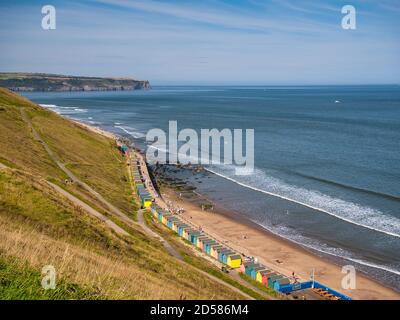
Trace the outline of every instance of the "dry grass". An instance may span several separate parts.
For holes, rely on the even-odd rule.
[[[159,243],[155,243],[136,230],[129,230],[131,237],[119,237],[111,232],[104,224],[81,211],[56,193],[44,182],[26,173],[8,169],[0,171],[0,258],[8,259],[13,258],[20,268],[31,267],[38,271],[45,265],[54,265],[60,278],[70,283],[77,283],[85,289],[96,291],[96,296],[113,299],[218,299],[241,298],[237,294],[199,274],[195,270],[170,257]]]
[[[31,266],[39,269],[45,265],[53,265],[59,277],[71,282],[82,284],[90,288],[96,288],[102,296],[112,299],[193,299],[233,298],[236,296],[228,290],[224,293],[224,289],[208,280],[199,281],[201,276],[194,274],[192,278],[186,276],[190,273],[181,267],[170,269],[170,281],[154,272],[140,268],[136,265],[119,258],[112,254],[102,255],[92,251],[90,247],[85,247],[69,244],[63,241],[54,239],[39,233],[34,230],[27,230],[22,227],[12,224],[3,217],[0,217],[1,240],[0,245],[0,256],[18,258],[24,265],[25,261]],[[181,279],[181,287],[171,280],[178,277]]]
[[[49,264],[54,265],[61,280],[81,286],[84,291],[83,297],[91,296],[92,289],[95,293],[94,298],[98,297],[130,299],[240,299],[242,296],[202,275],[196,269],[169,256],[160,243],[146,237],[139,227],[128,228],[115,220],[130,233],[130,237],[120,237],[112,232],[100,221],[86,214],[48,186],[44,178],[63,186],[64,174],[49,158],[42,146],[33,137],[20,115],[19,108],[24,107],[37,129],[61,161],[65,162],[72,171],[115,205],[126,212],[131,212],[137,209],[130,194],[130,188],[123,161],[112,141],[68,121],[0,87],[0,162],[17,169],[0,170],[0,261],[7,266],[4,270],[12,270],[14,263],[22,276],[28,274],[31,278],[35,273],[25,271],[31,269],[40,271],[43,266]],[[84,191],[75,186],[69,186],[70,191],[85,196]],[[16,284],[25,282],[17,276],[1,280],[7,282],[12,278]],[[22,293],[23,298],[34,298],[38,295],[30,295],[29,291]],[[59,298],[73,298],[77,295],[55,295]],[[100,205],[86,195],[86,201]],[[8,271],[1,274],[10,277]]]

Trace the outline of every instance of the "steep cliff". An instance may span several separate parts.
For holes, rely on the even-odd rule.
[[[128,78],[109,78],[91,77],[69,76],[48,74],[36,73],[0,73],[0,87],[4,87],[14,91],[109,91],[130,90],[151,89],[149,81],[136,80]]]

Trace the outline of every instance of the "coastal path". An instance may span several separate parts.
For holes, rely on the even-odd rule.
[[[59,168],[75,183],[79,184],[104,205],[106,206],[111,213],[117,216],[124,222],[130,225],[135,222],[120,210],[107,201],[104,197],[94,190],[88,185],[75,176],[61,161],[59,161],[46,142],[42,138],[36,130],[33,125],[31,121],[23,108],[20,109],[22,118],[27,124],[30,128],[34,136],[42,145],[46,151],[53,162],[56,163]]]
[[[120,227],[115,223],[93,208],[76,197],[68,192],[57,185],[48,181],[46,181],[53,189],[62,195],[69,200],[75,205],[81,208],[89,214],[97,218],[106,224],[114,231],[118,234],[120,235],[129,236],[129,235],[130,234]]]

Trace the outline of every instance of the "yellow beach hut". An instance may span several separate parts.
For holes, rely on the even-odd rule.
[[[173,220],[172,229],[172,230],[176,232],[177,234],[178,232],[178,227],[181,223],[182,222],[178,219],[174,221]]]
[[[184,229],[183,232],[183,238],[187,240],[189,239],[189,233],[191,229],[192,228],[188,227]]]
[[[256,281],[262,283],[263,283],[263,279],[265,276],[266,275],[270,273],[271,271],[266,269],[265,270],[261,270],[257,271],[256,276]]]
[[[165,226],[167,223],[167,218],[171,215],[169,213],[164,213],[166,214],[163,214],[161,223],[162,222]]]
[[[241,256],[238,254],[232,254],[234,255],[229,255],[227,258],[227,265],[232,268],[240,268],[241,262]]]

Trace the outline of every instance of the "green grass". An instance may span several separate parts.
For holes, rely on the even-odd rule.
[[[132,199],[124,159],[117,149],[114,141],[88,130],[49,111],[34,104],[28,100],[14,94],[7,90],[0,88],[0,108],[4,109],[0,113],[0,161],[9,166],[25,170],[45,178],[63,182],[67,177],[50,158],[40,143],[34,139],[30,129],[21,117],[20,108],[24,107],[34,126],[48,144],[59,160],[63,162],[73,173],[91,186],[117,207],[127,213],[134,213],[139,207]]]
[[[101,221],[89,215],[56,192],[44,180],[49,180],[67,190],[104,214],[103,204],[97,202],[78,186],[64,186],[65,175],[51,160],[41,144],[35,140],[29,128],[21,117],[20,108],[24,107],[35,128],[43,137],[57,157],[80,178],[91,186],[113,204],[130,215],[134,214],[138,207],[132,196],[124,160],[117,150],[113,141],[88,130],[54,114],[7,90],[0,88],[0,161],[12,169],[0,170],[0,258],[4,263],[2,274],[2,283],[15,284],[15,288],[7,290],[0,288],[5,297],[21,299],[41,299],[41,294],[34,285],[35,271],[48,264],[54,265],[59,272],[62,292],[58,295],[48,292],[43,294],[62,299],[107,297],[113,299],[241,299],[241,295],[211,280],[191,267],[171,257],[160,242],[146,236],[139,226],[128,227],[117,218],[108,217],[129,232],[130,236],[117,236]],[[13,276],[9,271],[9,261],[15,261],[19,276]],[[23,276],[27,278],[25,289],[22,283]],[[93,297],[91,288],[95,288]]]
[[[4,171],[0,173],[0,215],[4,216],[11,221],[15,221],[33,226],[44,234],[55,237],[67,239],[76,243],[88,242],[95,244],[100,248],[106,248],[113,247],[112,238],[109,232],[102,226],[100,222],[92,218],[61,198],[44,182],[36,182],[33,177],[19,172],[6,172]]]
[[[59,117],[53,113],[45,110],[40,112],[29,110],[29,114],[36,129],[57,156],[71,171],[101,194],[120,209],[127,213],[134,212],[139,207],[132,201],[131,191],[123,156],[118,151],[115,142],[105,137],[99,135],[71,122]],[[57,128],[63,128],[61,131]]]
[[[21,116],[19,108],[24,107],[30,108],[35,111],[39,109],[27,100],[12,93],[4,89],[0,88],[0,107],[5,110],[0,111],[0,161],[9,166],[22,169],[27,170],[33,174],[39,175],[43,177],[52,177],[61,181],[66,178],[65,174],[53,163],[43,148],[38,142],[34,140],[32,134]]]
[[[100,294],[99,291],[93,288],[84,288],[78,284],[68,282],[62,279],[60,280],[56,279],[56,285],[55,289],[51,289],[45,290],[41,285],[43,275],[38,271],[28,266],[22,266],[14,261],[0,257],[0,300],[47,300],[88,299],[92,300],[105,299],[106,297]]]

